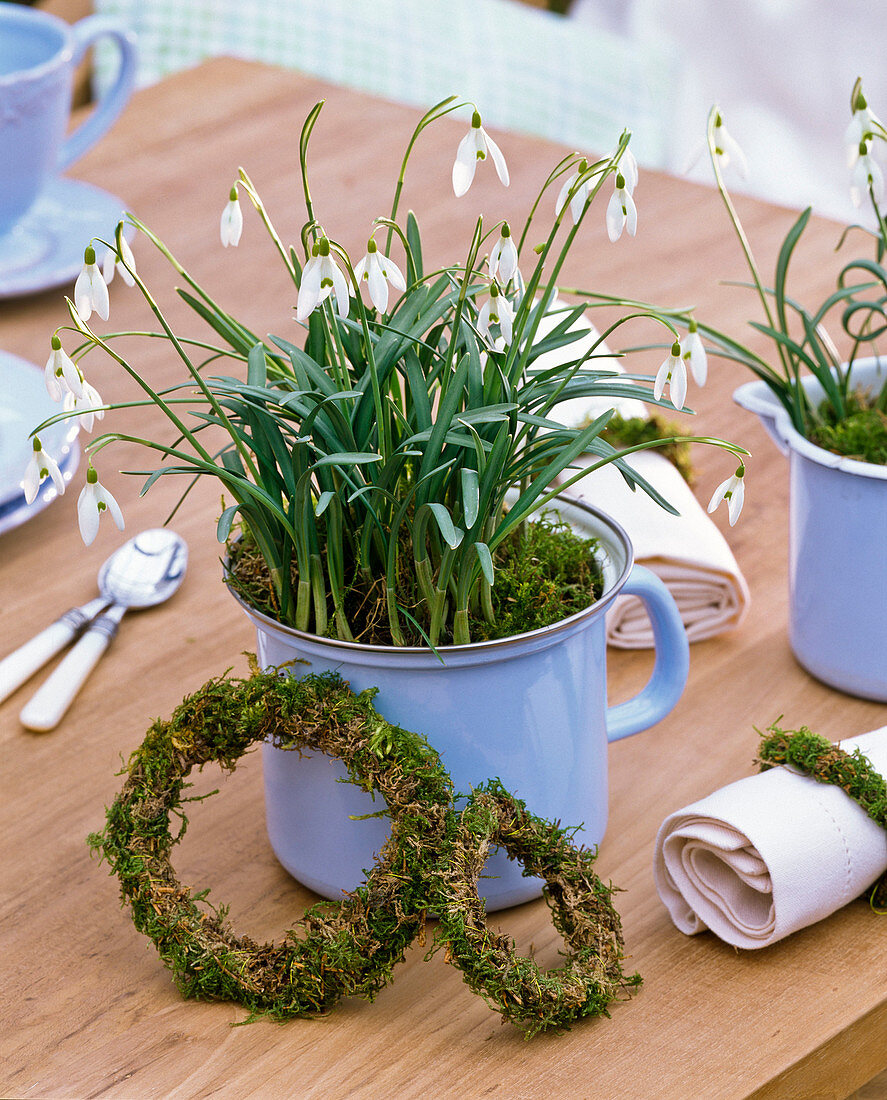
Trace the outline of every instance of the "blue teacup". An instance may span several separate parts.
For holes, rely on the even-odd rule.
[[[47,183],[79,158],[101,138],[117,118],[131,95],[137,70],[133,35],[120,23],[100,16],[88,16],[72,26],[45,12],[0,1],[0,236],[9,232],[36,202]],[[112,37],[120,47],[121,61],[117,80],[87,120],[65,138],[70,112],[74,71],[88,48],[100,37]]]

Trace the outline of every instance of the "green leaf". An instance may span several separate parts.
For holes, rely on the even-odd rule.
[[[227,541],[236,514],[241,507],[239,502],[226,508],[220,515],[217,525],[217,542],[222,543]]]
[[[407,213],[406,228],[406,235],[412,257],[413,267],[412,278],[407,282],[418,282],[424,275],[421,237],[417,220],[412,210]]]
[[[464,536],[464,531],[454,525],[449,511],[443,504],[432,502],[425,505],[432,514],[444,540],[451,549],[458,548]]]
[[[319,459],[313,464],[313,468],[329,465],[353,466],[377,463],[383,461],[382,455],[371,452],[338,452],[333,454],[325,455]]]
[[[483,574],[488,584],[492,585],[494,582],[494,567],[491,553],[488,546],[485,542],[477,541],[473,545],[478,557]]]
[[[464,467],[461,471],[462,497],[465,523],[468,528],[473,527],[477,518],[479,506],[479,482],[477,470]]]
[[[314,511],[316,517],[320,517],[331,503],[337,497],[334,492],[328,490],[321,493],[317,500]]]
[[[264,344],[257,343],[250,349],[247,359],[248,368],[247,373],[247,380],[250,386],[261,387],[267,386],[267,374]]]

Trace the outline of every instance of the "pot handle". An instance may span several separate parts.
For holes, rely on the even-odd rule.
[[[609,743],[648,729],[662,719],[676,706],[686,684],[689,670],[689,643],[678,609],[671,594],[661,579],[645,567],[635,564],[622,589],[622,594],[638,596],[646,607],[652,626],[656,656],[653,672],[646,686],[635,697],[607,709],[607,734]]]
[[[99,15],[88,15],[71,27],[74,41],[74,65],[78,64],[88,48],[100,37],[109,37],[116,42],[120,55],[119,69],[114,84],[102,97],[91,115],[67,137],[59,153],[58,170],[62,172],[82,156],[108,131],[128,102],[134,89],[137,70],[135,35],[117,20]]]

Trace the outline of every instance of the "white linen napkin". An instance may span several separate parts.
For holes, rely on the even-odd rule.
[[[626,461],[681,513],[676,516],[665,511],[641,489],[631,490],[615,466],[607,465],[571,486],[565,493],[600,508],[624,527],[632,542],[636,560],[661,577],[675,600],[690,642],[704,640],[739,626],[749,610],[749,588],[727,543],[671,461],[653,450],[634,454]],[[622,595],[614,603],[606,618],[608,644],[622,649],[653,648],[653,631],[639,597]],[[647,405],[634,399],[574,398],[557,405],[552,415],[566,425],[578,428],[614,405],[624,418],[648,416]],[[580,327],[589,329],[588,334],[559,351],[546,353],[536,361],[537,368],[555,365],[555,356],[577,358],[591,347],[598,334],[583,320]],[[588,366],[620,373],[622,369],[616,357],[600,358],[607,345],[600,345]],[[594,457],[579,458],[575,465],[592,465]],[[540,331],[549,323],[546,317]]]
[[[661,826],[655,844],[654,875],[658,891],[677,928],[689,936],[709,929],[729,944],[748,949],[764,947],[826,917],[863,893],[887,870],[887,834],[839,787],[815,780],[783,765],[740,780],[670,815]],[[887,776],[887,726],[839,743],[846,752],[858,747],[878,772]]]
[[[567,493],[602,509],[624,527],[634,546],[635,560],[657,574],[665,583],[676,602],[690,642],[704,640],[739,626],[748,612],[750,598],[748,586],[727,543],[674,465],[660,453],[649,451],[634,454],[626,461],[681,513],[676,516],[665,511],[640,488],[633,492],[613,465],[603,467],[569,488]],[[652,630],[641,600],[634,596],[619,596],[607,615],[607,643],[618,648],[649,648],[653,646]],[[593,461],[589,458],[579,458],[578,463]]]

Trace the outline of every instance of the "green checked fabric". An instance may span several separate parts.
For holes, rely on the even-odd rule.
[[[650,166],[664,164],[673,66],[664,53],[642,55],[615,35],[594,31],[556,15],[508,0],[96,0],[96,11],[123,19],[138,34],[142,86],[211,56],[226,55],[283,66],[418,107],[426,107],[452,93],[476,101],[486,124],[547,136],[585,152],[610,151],[624,126],[633,130],[632,147],[639,161]],[[100,46],[97,62],[97,84],[103,88],[113,74],[113,46]]]

